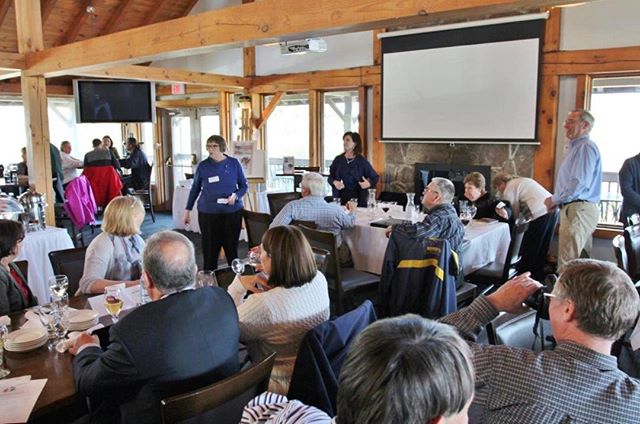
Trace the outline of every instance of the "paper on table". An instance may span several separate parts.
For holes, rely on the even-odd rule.
[[[9,423],[25,423],[27,422],[36,402],[48,379],[31,380],[31,376],[24,376],[20,377],[0,380],[0,424]]]
[[[122,309],[124,310],[133,308],[139,305],[140,293],[140,285],[135,285],[130,287],[126,288],[122,291],[124,304]],[[105,316],[109,315],[104,305],[104,295],[98,295],[100,296],[95,296],[88,299],[91,307],[94,311],[98,312],[99,316]]]

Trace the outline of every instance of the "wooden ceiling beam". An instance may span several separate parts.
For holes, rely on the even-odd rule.
[[[185,70],[142,66],[130,65],[101,70],[76,73],[74,75],[107,78],[117,78],[157,82],[167,82],[200,85],[213,86],[219,89],[237,90],[250,86],[250,79],[242,77],[213,74]]]
[[[323,90],[330,89],[350,88],[354,87],[379,85],[381,81],[381,67],[375,66],[371,66],[334,70],[320,71],[316,71],[294,74],[280,74],[265,76],[253,77],[250,91],[253,93],[272,93],[282,91],[292,92],[293,91],[303,91],[311,89]]]
[[[73,96],[73,91],[71,85],[47,84],[46,87],[46,91],[48,96]],[[21,82],[0,82],[0,94],[10,94],[18,96],[22,95],[21,94]]]
[[[7,71],[21,70],[25,69],[26,65],[24,54],[9,52],[0,52],[0,70],[9,70]]]
[[[116,9],[111,15],[108,21],[103,28],[100,35],[104,35],[112,33],[116,25],[123,15],[125,11],[132,2],[132,0],[122,0]]]
[[[87,6],[91,4],[93,0],[83,0],[78,11],[75,16],[73,20],[73,24],[69,28],[63,36],[60,44],[65,45],[73,42],[76,38],[80,32],[90,15],[86,10]]]
[[[291,39],[354,32],[393,26],[410,25],[423,25],[451,20],[479,18],[492,14],[520,13],[545,7],[572,3],[576,0],[438,0],[326,0],[319,2],[305,2],[297,0],[263,0],[255,2],[206,12],[119,32],[33,53],[27,56],[28,75],[43,75],[50,77],[88,70],[196,54],[238,47],[246,47]]]
[[[0,4],[0,25],[2,25],[3,24],[9,9],[13,4],[15,2],[12,0],[2,0]]]
[[[209,98],[188,98],[180,99],[158,100],[156,102],[156,107],[161,108],[168,108],[166,109],[177,108],[200,107],[200,108],[207,107],[217,107],[219,104],[219,98],[215,97]]]
[[[43,25],[44,25],[55,5],[57,0],[41,0],[41,11],[42,21]]]
[[[168,0],[159,0],[149,12],[146,17],[144,21],[142,22],[142,26],[146,26],[152,24],[153,24],[155,18],[159,12],[160,12],[167,1]]]

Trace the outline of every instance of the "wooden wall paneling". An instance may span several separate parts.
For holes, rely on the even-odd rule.
[[[303,2],[295,0],[262,0],[262,1],[219,9],[119,32],[33,53],[26,59],[29,66],[29,75],[42,75],[50,77],[76,72],[80,69],[99,68],[182,56],[232,48],[270,43],[277,39],[294,34],[298,37],[304,38],[395,26],[425,24],[456,18],[473,18],[495,13],[508,13],[526,10],[536,10],[542,7],[571,3],[576,0],[529,0],[525,4],[518,0],[452,0],[445,2],[438,0],[409,0],[401,2],[394,0],[327,0],[320,2]],[[64,39],[68,41],[74,38],[71,32]]]
[[[385,147],[381,140],[381,85],[375,85],[372,92],[373,96],[372,103],[373,101],[373,110],[372,117],[373,121],[372,130],[373,131],[372,138],[372,165],[376,171],[380,176],[379,182],[377,187],[378,193],[383,189],[382,185],[385,168]]]
[[[52,183],[52,168],[50,158],[49,135],[46,82],[44,77],[28,77],[23,74],[21,80],[21,91],[25,115],[25,127],[27,135],[27,163],[30,171],[29,178],[30,185],[34,186],[37,191],[46,195],[48,205],[46,209],[46,223],[55,227],[55,214],[54,210],[55,198]],[[44,49],[39,0],[31,1],[16,1],[15,5],[18,43],[19,53],[25,53]]]
[[[540,144],[535,153],[534,164],[533,178],[548,190],[553,193],[554,173],[556,150],[556,140],[558,112],[558,104],[559,76],[545,75],[541,80],[541,91],[539,103],[538,126],[538,139]]]
[[[321,166],[322,156],[322,119],[322,93],[317,90],[308,90],[309,114],[309,166]]]
[[[591,83],[592,78],[588,75],[577,75],[576,77],[577,81],[576,94],[575,109],[582,109],[586,108],[590,105]]]
[[[109,19],[100,32],[100,36],[114,32],[114,30],[119,21],[122,19],[123,15],[127,9],[131,4],[134,0],[120,0],[120,3],[116,9],[110,15]]]

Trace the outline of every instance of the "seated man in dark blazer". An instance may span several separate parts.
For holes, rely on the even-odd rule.
[[[151,302],[132,311],[110,328],[110,343],[105,352],[101,349],[95,336],[82,334],[70,351],[74,355],[73,372],[77,390],[91,399],[91,422],[155,423],[160,421],[159,408],[161,399],[215,382],[239,371],[238,352],[239,332],[237,311],[232,300],[223,289],[211,287],[193,290],[196,268],[193,244],[184,236],[173,231],[163,231],[149,238],[143,253],[143,277]]]

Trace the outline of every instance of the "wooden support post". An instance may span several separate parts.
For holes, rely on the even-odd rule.
[[[45,78],[41,76],[26,77],[23,70],[21,78],[21,89],[25,114],[25,124],[27,136],[27,159],[30,185],[34,186],[36,191],[45,194],[48,205],[46,212],[46,224],[55,226],[55,214],[54,210],[55,198],[52,183],[52,171],[50,155],[46,85]],[[41,18],[41,6],[39,0],[30,1],[16,1],[15,6],[19,53],[24,53],[40,51],[44,49]]]
[[[230,115],[229,93],[225,91],[219,91],[219,108],[220,130],[221,135],[229,144],[233,141],[229,139],[231,136],[230,125],[231,120]]]
[[[584,75],[577,75],[577,83],[576,94],[575,109],[583,109],[590,104],[591,84],[592,78],[588,75],[582,74]]]
[[[322,94],[317,90],[308,90],[309,114],[309,166],[321,166],[322,156],[321,142],[322,120],[321,106]]]
[[[367,156],[369,148],[370,142],[368,139],[367,126],[367,87],[361,86],[358,89],[358,102],[359,106],[358,117],[358,131],[363,141],[363,155]]]

